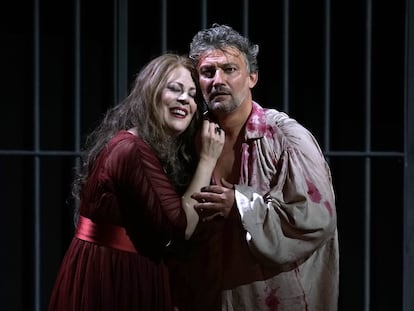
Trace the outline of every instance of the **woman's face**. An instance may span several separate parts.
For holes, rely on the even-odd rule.
[[[183,67],[178,67],[172,71],[165,88],[162,93],[161,99],[162,103],[161,108],[161,117],[167,126],[171,131],[172,135],[176,136],[184,132],[190,123],[197,110],[197,105],[195,101],[196,91],[196,87],[189,70]]]

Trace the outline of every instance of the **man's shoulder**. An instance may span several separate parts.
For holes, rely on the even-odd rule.
[[[276,106],[264,106],[255,101],[253,101],[253,114],[261,114],[269,116],[273,116],[282,114],[286,114],[276,108]]]
[[[253,111],[252,115],[257,117],[262,120],[260,121],[269,124],[277,125],[277,124],[286,120],[290,119],[290,117],[284,112],[279,110],[275,107],[267,106],[263,106],[256,102],[253,102]]]

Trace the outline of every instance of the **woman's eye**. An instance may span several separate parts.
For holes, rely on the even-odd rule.
[[[179,87],[175,85],[168,85],[168,86],[167,88],[172,91],[175,92],[182,92],[182,89]]]

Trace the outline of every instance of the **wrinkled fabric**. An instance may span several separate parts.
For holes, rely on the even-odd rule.
[[[135,247],[129,238],[126,232],[125,228],[108,224],[97,224],[87,218],[80,215],[78,221],[76,229],[75,235],[78,239],[106,246],[111,248],[134,253],[137,253]]]
[[[181,206],[181,200],[164,173],[161,165],[151,148],[142,140],[126,131],[122,131],[109,142],[108,147],[99,155],[83,193],[80,209],[80,214],[94,222],[96,228],[112,228],[112,230],[100,230],[99,232],[114,234],[122,227],[122,232],[127,234],[137,253],[117,249],[112,245],[118,245],[121,237],[94,237],[94,243],[74,237],[64,257],[52,292],[48,311],[67,310],[79,311],[104,310],[123,310],[172,311],[173,307],[171,298],[169,273],[165,261],[168,251],[165,247],[174,239],[183,239],[186,225],[186,218]],[[114,244],[104,241],[119,241]]]
[[[335,199],[330,170],[315,139],[309,131],[287,115],[274,109],[265,109],[254,102],[252,112],[246,124],[241,153],[240,179],[235,188],[236,205],[228,218],[200,224],[197,230],[205,233],[194,236],[192,253],[175,270],[179,276],[173,278],[176,283],[176,299],[180,301],[180,311],[333,311],[337,310],[339,271],[339,255]]]

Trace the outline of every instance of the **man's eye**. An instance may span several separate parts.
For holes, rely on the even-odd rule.
[[[235,67],[227,67],[226,69],[225,67],[225,72],[228,73],[232,73],[236,71],[238,69]]]
[[[201,75],[206,78],[212,78],[214,76],[214,72],[216,71],[212,70],[209,70],[205,69],[207,70],[202,70],[200,71],[200,75]]]

